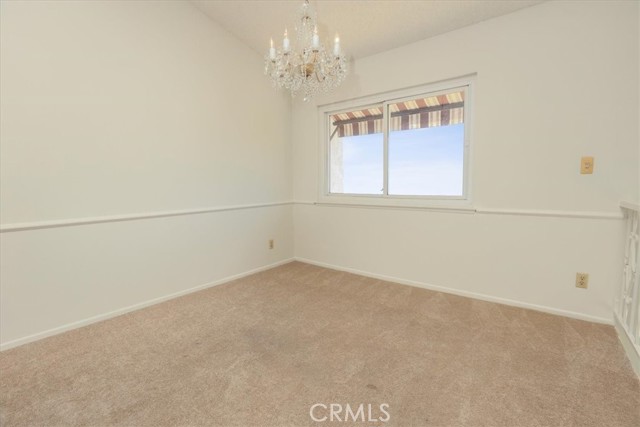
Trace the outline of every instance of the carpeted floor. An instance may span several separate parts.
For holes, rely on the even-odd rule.
[[[612,327],[400,285],[298,263],[294,263],[8,351],[0,354],[1,426],[171,426],[328,426],[332,425],[457,426],[625,426],[640,427],[640,384],[630,367]],[[347,423],[329,419],[331,406],[342,421],[348,403],[358,423]],[[370,404],[372,419],[386,419],[379,405],[388,404],[389,421],[366,422]],[[314,417],[325,422],[314,422],[308,413],[315,403]]]

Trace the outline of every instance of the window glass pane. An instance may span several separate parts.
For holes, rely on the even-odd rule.
[[[330,192],[341,194],[363,194],[378,195],[383,194],[383,164],[382,106],[334,114],[329,116],[330,139],[329,143],[330,153]]]
[[[391,116],[389,126],[389,195],[440,196],[463,196],[464,160],[463,92],[453,92],[449,94],[422,98],[388,105]]]

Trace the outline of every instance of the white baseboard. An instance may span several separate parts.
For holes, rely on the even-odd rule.
[[[116,310],[64,325],[41,332],[0,344],[0,351],[4,351],[19,346],[55,335],[105,320],[169,300],[188,294],[229,282],[241,278],[282,265],[292,262],[294,258],[289,258],[284,260],[220,279],[167,295],[149,300]]]
[[[123,308],[75,322],[70,323],[38,333],[0,344],[0,351],[3,351],[94,323],[105,320],[185,295],[225,283],[285,264],[296,261],[382,280],[476,299],[540,311],[572,318],[606,324],[613,324],[613,319],[607,319],[559,309],[543,306],[482,294],[471,292],[383,275],[363,271],[355,269],[316,261],[299,257],[294,257],[277,262],[181,291],[139,303]],[[640,370],[640,361],[633,367]],[[621,337],[626,337],[623,330]]]
[[[368,272],[355,269],[316,261],[299,257],[294,257],[294,260],[326,268],[347,272],[377,279],[420,288],[442,292],[485,301],[534,310],[576,319],[605,324],[612,325],[613,319],[602,318],[581,313],[544,306],[498,297],[441,286],[373,273]]]
[[[614,315],[614,324],[620,341],[631,364],[632,369],[640,379],[640,354],[632,342],[628,334],[622,325],[617,315]]]

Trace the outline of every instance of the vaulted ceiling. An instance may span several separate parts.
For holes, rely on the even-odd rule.
[[[342,46],[347,54],[356,58],[367,56],[450,31],[543,2],[540,0],[403,0],[311,0],[311,5],[317,10],[319,31],[323,41],[330,43],[335,33],[339,33]],[[279,44],[285,27],[293,28],[302,0],[272,1],[242,1],[191,0],[195,5],[224,28],[262,55],[268,50],[270,37]]]

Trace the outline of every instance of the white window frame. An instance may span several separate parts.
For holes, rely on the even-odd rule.
[[[473,103],[475,75],[451,80],[374,95],[367,97],[318,106],[318,110],[320,158],[319,177],[319,192],[318,199],[320,204],[334,204],[425,208],[463,210],[473,210],[471,198],[471,174]],[[388,195],[388,141],[389,105],[398,102],[408,101],[424,96],[434,96],[450,92],[461,88],[465,92],[464,107],[464,142],[463,175],[463,194],[459,196],[450,196]],[[357,110],[372,105],[381,105],[383,109],[384,166],[383,194],[346,194],[330,192],[330,181],[329,116],[340,112]]]

